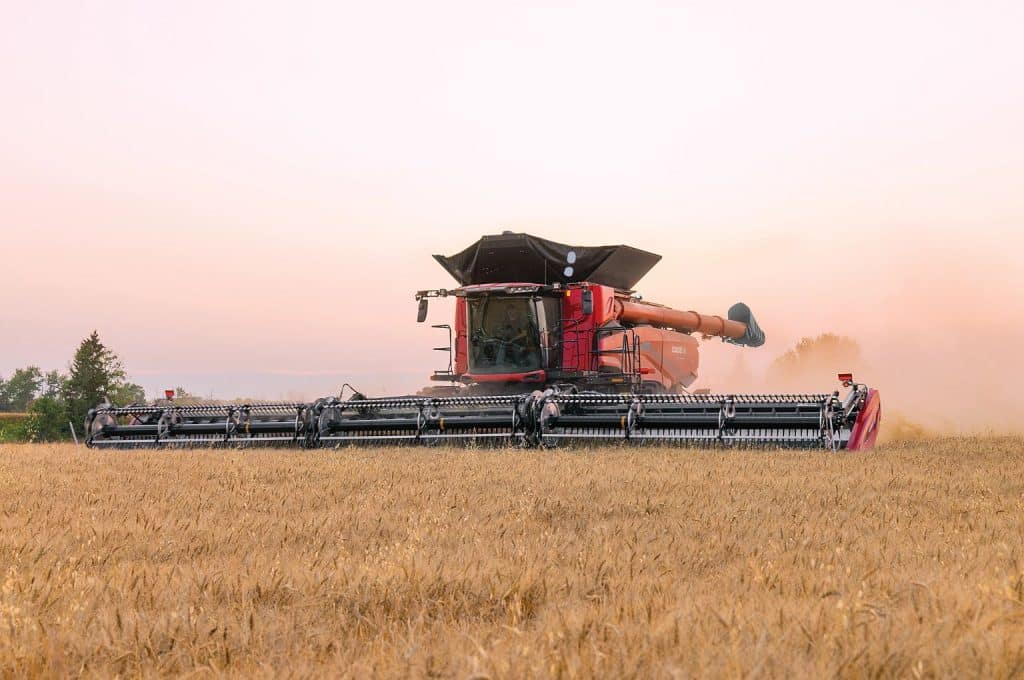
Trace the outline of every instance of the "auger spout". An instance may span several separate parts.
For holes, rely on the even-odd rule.
[[[749,322],[752,318],[746,305],[741,305],[747,312],[748,320],[744,321],[732,317],[725,319],[717,315],[707,315],[692,311],[683,311],[660,305],[645,302],[616,300],[619,319],[627,323],[640,324],[649,324],[687,333],[696,332],[709,337],[723,337],[737,342],[748,337]],[[756,346],[763,343],[763,333],[759,341]],[[738,305],[734,305],[732,312]]]

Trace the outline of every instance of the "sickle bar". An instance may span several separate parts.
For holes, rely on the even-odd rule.
[[[87,444],[91,446],[121,448],[282,446],[309,444],[309,406],[301,403],[259,403],[243,404],[142,406],[115,407],[103,404],[90,412],[86,422]]]
[[[249,446],[333,447],[360,444],[381,445],[453,443],[508,446],[553,446],[569,442],[581,444],[616,441],[633,444],[691,445],[705,447],[742,447],[842,449],[859,450],[872,447],[881,413],[876,391],[856,383],[842,400],[838,394],[732,395],[667,395],[582,393],[550,389],[529,394],[492,396],[323,399],[311,404],[277,403],[236,405],[99,407],[91,411],[86,424],[89,446],[123,448]]]
[[[324,447],[356,443],[372,443],[391,444],[412,443],[429,444],[447,440],[477,443],[522,444],[527,434],[523,414],[523,404],[528,397],[522,395],[478,396],[439,398],[403,397],[390,399],[326,400],[318,406],[318,430],[317,443]]]

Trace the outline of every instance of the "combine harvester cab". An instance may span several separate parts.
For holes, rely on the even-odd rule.
[[[839,374],[848,393],[748,395],[716,395],[689,391],[700,369],[698,335],[743,347],[760,347],[766,338],[746,304],[733,304],[725,317],[680,310],[645,301],[632,288],[661,259],[658,255],[626,246],[572,247],[521,233],[484,237],[457,255],[434,257],[459,282],[459,288],[418,291],[418,322],[427,319],[429,298],[455,298],[455,323],[434,325],[447,334],[448,367],[429,376],[434,384],[417,395],[372,399],[357,393],[348,399],[328,397],[309,404],[179,405],[170,400],[152,405],[118,408],[105,404],[91,411],[85,427],[90,446],[205,446],[298,445],[307,447],[343,445],[460,442],[531,446],[600,441],[863,450],[875,445],[881,413],[878,392]]]

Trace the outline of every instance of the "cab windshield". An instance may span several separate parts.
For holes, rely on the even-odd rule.
[[[486,296],[468,299],[470,346],[470,371],[478,373],[522,373],[544,368],[546,351],[541,344],[541,329],[545,327],[542,308],[534,298]]]

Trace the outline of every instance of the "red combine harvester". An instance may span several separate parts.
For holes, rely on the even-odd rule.
[[[458,255],[434,257],[458,281],[459,288],[418,291],[418,322],[427,318],[429,298],[455,297],[455,323],[434,325],[448,332],[448,346],[435,348],[449,354],[448,367],[429,376],[435,384],[416,395],[370,399],[356,392],[347,400],[331,397],[308,403],[227,404],[183,405],[168,399],[156,404],[120,407],[104,404],[91,411],[86,424],[89,445],[123,447],[299,444],[308,447],[363,443],[430,443],[458,441],[550,446],[565,441],[679,442],[711,446],[759,446],[864,450],[876,441],[881,412],[878,392],[839,374],[848,394],[713,395],[686,391],[698,376],[698,334],[753,348],[764,344],[764,335],[746,304],[733,304],[725,318],[669,308],[642,300],[632,288],[662,258],[628,246],[573,247],[524,234],[506,234],[484,237]]]

